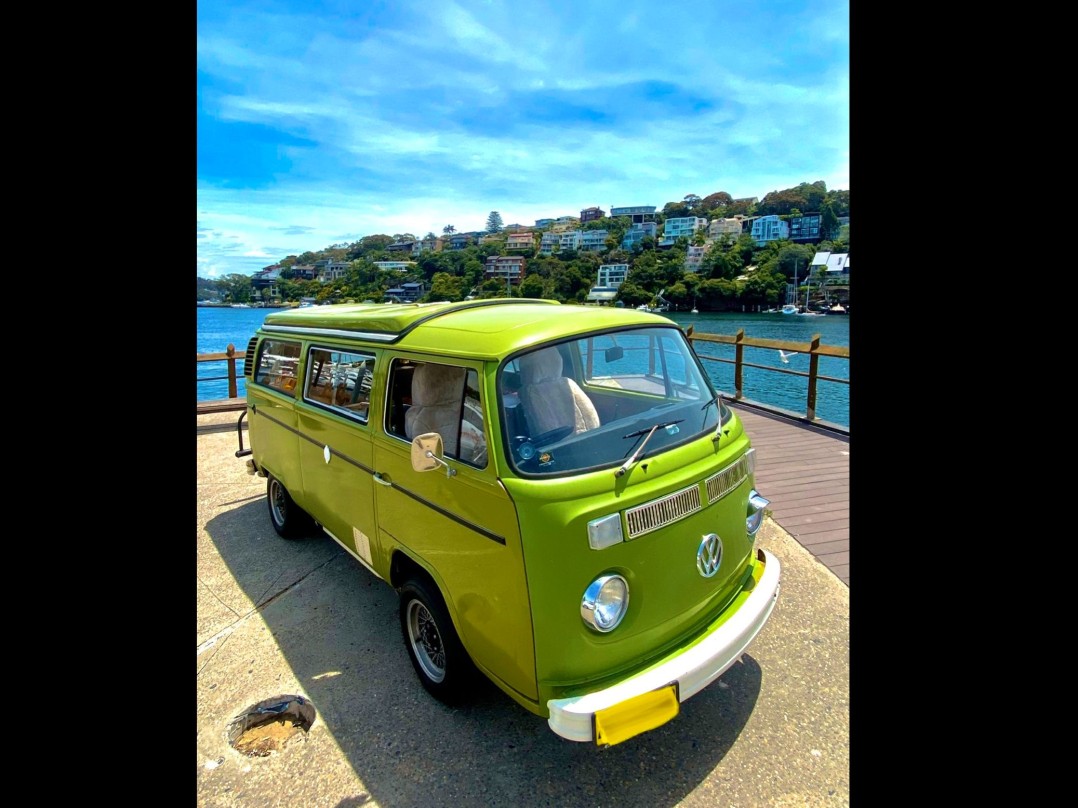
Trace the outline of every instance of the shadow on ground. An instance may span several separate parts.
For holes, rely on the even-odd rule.
[[[269,524],[264,494],[218,504],[230,508],[209,519],[205,529],[224,566],[199,583],[216,594],[199,618],[199,688],[227,687],[262,698],[274,696],[287,678],[272,670],[281,660],[261,660],[256,649],[243,658],[228,631],[210,631],[220,624],[238,625],[254,604],[273,641],[256,644],[281,657],[318,712],[312,736],[321,722],[367,791],[334,803],[340,808],[376,801],[381,806],[441,805],[464,802],[487,805],[673,805],[702,784],[734,744],[753,711],[761,688],[761,668],[749,653],[717,681],[683,705],[681,715],[662,727],[606,750],[556,737],[544,719],[525,710],[488,682],[468,707],[448,708],[427,695],[414,674],[399,629],[396,594],[322,533],[291,542],[278,537]],[[309,779],[281,786],[295,790],[287,800],[292,805],[317,804],[317,784]],[[295,754],[290,748],[277,756],[249,761],[251,773],[261,767],[288,768],[282,759]],[[246,705],[238,703],[220,717],[221,729]],[[227,593],[225,570],[234,582]],[[225,659],[242,659],[242,669]],[[242,803],[243,793],[231,793]]]

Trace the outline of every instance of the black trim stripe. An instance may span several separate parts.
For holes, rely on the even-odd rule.
[[[464,519],[453,513],[448,511],[407,489],[394,483],[390,483],[392,487],[419,503],[425,505],[438,513],[479,534],[486,538],[505,546],[507,540],[503,537]]]
[[[414,492],[390,481],[390,486],[417,502],[490,540],[505,546],[507,542],[504,537],[494,533],[447,510],[420,496]],[[316,446],[322,447],[326,445],[310,437],[299,430],[269,415],[259,412],[257,407],[252,406],[252,412],[263,417]],[[330,447],[331,455],[335,455],[353,466],[374,476],[378,472],[345,454],[339,452]]]

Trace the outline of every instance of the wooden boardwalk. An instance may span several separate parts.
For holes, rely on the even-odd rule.
[[[769,500],[772,519],[848,586],[850,581],[849,468],[849,435],[834,433],[727,400],[741,418],[756,450],[756,487]]]

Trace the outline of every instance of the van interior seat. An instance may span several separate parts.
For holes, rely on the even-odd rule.
[[[520,357],[520,365],[523,382],[520,391],[520,397],[533,436],[566,427],[571,427],[574,434],[599,427],[600,420],[594,404],[574,380],[562,375],[563,360],[557,348],[545,348]]]
[[[442,437],[445,454],[458,457],[458,438],[460,430],[465,380],[465,368],[428,363],[415,366],[411,384],[411,407],[405,412],[405,430],[409,440],[427,432],[438,432]]]

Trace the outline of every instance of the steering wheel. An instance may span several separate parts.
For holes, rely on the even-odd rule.
[[[530,440],[537,445],[543,445],[556,442],[570,435],[574,431],[574,426],[561,426],[535,436]]]

